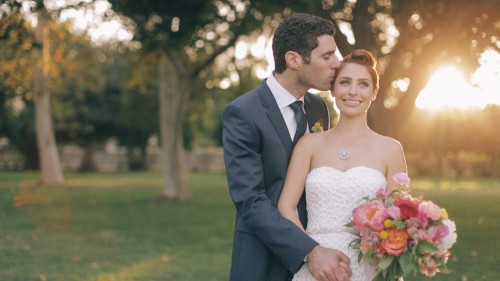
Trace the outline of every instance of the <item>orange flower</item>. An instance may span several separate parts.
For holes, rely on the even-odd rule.
[[[382,250],[390,255],[395,256],[400,256],[403,252],[406,246],[408,241],[409,235],[407,231],[403,229],[387,229],[388,236],[386,239],[382,240],[380,246]]]

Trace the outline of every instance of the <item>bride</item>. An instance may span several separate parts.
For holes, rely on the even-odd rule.
[[[351,260],[352,281],[371,281],[376,275],[376,267],[364,260],[358,261],[358,253],[348,245],[355,238],[344,226],[352,217],[352,211],[365,196],[372,196],[383,186],[389,190],[395,187],[391,179],[392,175],[399,172],[406,172],[406,161],[402,147],[399,142],[391,138],[378,134],[369,128],[367,122],[367,111],[377,95],[379,84],[379,76],[376,70],[376,61],[369,51],[360,49],[352,52],[344,58],[338,70],[332,88],[332,93],[340,113],[338,125],[333,129],[320,133],[307,134],[301,138],[294,150],[288,169],[285,183],[278,205],[279,211],[288,219],[304,230],[295,210],[305,188],[307,202],[308,220],[306,232],[323,246],[340,250],[346,254]],[[293,281],[319,280],[321,276],[312,277],[306,262],[295,275]]]

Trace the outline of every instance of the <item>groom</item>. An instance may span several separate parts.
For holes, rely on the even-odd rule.
[[[285,19],[276,30],[273,40],[273,52],[275,64],[275,70],[271,76],[254,89],[231,102],[223,112],[223,134],[224,156],[230,194],[236,208],[236,218],[230,279],[236,281],[279,281],[290,280],[293,274],[298,271],[303,263],[307,261],[310,272],[319,280],[334,280],[341,281],[350,279],[349,259],[342,252],[322,247],[288,220],[282,217],[276,208],[282,189],[288,164],[296,139],[302,135],[306,125],[299,123],[304,110],[307,118],[307,128],[311,129],[319,120],[326,131],[329,127],[329,118],[326,104],[320,97],[306,92],[311,88],[325,91],[330,89],[339,61],[335,54],[337,48],[333,36],[335,31],[333,23],[319,17],[305,14],[295,14]],[[298,211],[302,222],[305,226],[307,217],[304,197]],[[303,103],[303,109],[299,105],[297,112],[292,108],[297,99]]]

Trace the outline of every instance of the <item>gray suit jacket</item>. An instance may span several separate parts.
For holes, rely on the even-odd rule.
[[[285,122],[274,98],[266,83],[262,82],[258,87],[232,101],[225,109],[223,115],[223,139],[225,164],[230,194],[236,208],[236,218],[230,280],[263,280],[282,281],[291,279],[292,274],[298,271],[305,256],[318,244],[288,220],[282,217],[276,207],[283,187],[287,168],[293,148],[293,144]],[[322,120],[325,129],[329,128],[329,119],[327,106],[320,97],[307,92],[304,105],[310,129],[316,121]],[[298,207],[300,219],[305,226],[307,218],[304,195]]]

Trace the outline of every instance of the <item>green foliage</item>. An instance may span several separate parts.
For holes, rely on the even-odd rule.
[[[428,80],[430,72],[443,63],[452,63],[471,71],[477,66],[478,55],[487,48],[499,50],[494,37],[498,32],[496,23],[500,10],[495,0],[469,1],[424,0],[358,1],[246,1],[159,1],[111,0],[112,10],[132,20],[136,31],[133,44],[95,45],[83,34],[71,34],[69,23],[50,22],[50,80],[47,84],[53,96],[52,105],[55,128],[59,144],[74,142],[84,145],[99,143],[110,137],[116,137],[121,144],[131,147],[144,147],[147,137],[158,131],[157,84],[158,51],[166,51],[176,60],[179,76],[188,82],[188,89],[178,89],[180,94],[190,103],[178,116],[186,119],[182,126],[185,146],[189,148],[206,143],[220,144],[221,134],[220,117],[222,109],[233,98],[254,87],[260,82],[255,76],[255,69],[266,65],[264,58],[249,53],[246,57],[236,59],[235,44],[239,42],[255,42],[259,36],[269,37],[281,19],[293,12],[307,12],[352,25],[355,42],[350,44],[343,32],[337,32],[336,41],[342,54],[356,48],[366,48],[377,55],[382,76],[379,96],[370,109],[369,125],[380,133],[400,139],[406,151],[423,151],[438,154],[442,157],[465,150],[475,150],[498,158],[498,137],[494,120],[498,120],[498,108],[490,107],[479,113],[455,112],[434,117],[414,109],[415,97]],[[37,154],[21,136],[34,138],[31,106],[33,65],[32,50],[41,47],[34,44],[32,27],[21,12],[22,1],[4,1],[0,14],[0,135],[9,137],[12,143],[20,146],[26,158]],[[411,83],[404,93],[392,87],[393,81],[407,77]],[[480,169],[482,174],[494,175],[498,167],[495,163]],[[231,86],[226,89],[218,88],[219,82],[231,76]],[[59,11],[49,11],[54,20]],[[400,37],[391,39],[396,29]],[[36,163],[34,158],[25,163]]]
[[[394,256],[386,255],[382,261],[378,264],[378,268],[383,271],[384,270],[388,269],[390,267],[394,260]]]
[[[28,71],[33,67],[33,61],[31,57],[31,52],[34,42],[34,35],[30,24],[25,19],[20,11],[21,8],[19,3],[12,3],[11,9],[0,9],[0,94],[10,97],[14,97],[27,91],[30,94],[29,90],[31,86],[29,77],[32,71]]]
[[[431,253],[436,251],[437,249],[435,246],[428,242],[424,240],[423,240],[418,243],[417,248],[416,250],[419,255],[422,255],[426,253]]]
[[[414,267],[417,257],[415,253],[411,250],[406,249],[399,259],[399,263],[401,267],[403,276],[406,276],[411,273],[414,272],[416,273],[417,269]]]
[[[121,125],[117,135],[121,144],[130,147],[145,147],[147,140],[153,133],[158,132],[158,101],[156,77],[157,59],[154,53],[143,54],[133,50],[131,50],[121,55],[117,61],[125,61],[120,68],[123,73],[121,79],[116,87],[121,90],[121,95],[118,101],[120,105],[118,117]]]
[[[177,49],[182,48],[193,40],[193,35],[204,26],[210,23],[218,18],[216,6],[210,1],[199,0],[183,1],[170,0],[164,1],[155,1],[139,2],[131,0],[108,1],[112,4],[114,10],[133,20],[136,24],[135,37],[138,41],[142,42],[147,49],[153,48],[166,48]]]
[[[68,23],[49,21],[49,43],[50,61],[44,62],[50,65],[47,84],[52,97],[51,106],[55,133],[59,145],[70,143],[86,147],[99,143],[116,136],[122,145],[144,148],[148,138],[157,128],[157,115],[150,112],[157,112],[155,94],[144,95],[126,87],[126,74],[135,57],[125,52],[126,48],[120,43],[93,45],[85,34],[74,34],[69,31],[72,26]],[[34,139],[33,95],[31,91],[33,65],[31,57],[33,49],[38,47],[32,44],[33,31],[29,22],[24,20],[24,15],[14,8],[8,13],[4,13],[0,19],[0,41],[0,93],[4,90],[1,105],[8,110],[1,112],[4,117],[0,123],[3,128],[2,135],[7,136],[16,147],[24,154],[28,168],[37,168],[37,150]]]

